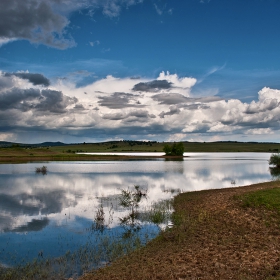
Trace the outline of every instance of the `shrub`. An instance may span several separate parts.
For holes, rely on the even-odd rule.
[[[164,145],[163,151],[164,151],[166,155],[175,156],[183,156],[184,150],[184,146],[182,142],[178,142],[180,143],[175,143],[171,146],[170,146],[167,144]]]
[[[280,155],[279,153],[277,154],[272,154],[269,160],[269,165],[273,165],[275,167],[280,168]]]

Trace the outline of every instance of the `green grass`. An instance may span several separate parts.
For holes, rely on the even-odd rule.
[[[276,210],[280,213],[280,188],[274,188],[272,189],[260,190],[255,192],[251,192],[247,194],[243,195],[239,197],[242,201],[242,205],[245,207],[264,207],[270,210]]]

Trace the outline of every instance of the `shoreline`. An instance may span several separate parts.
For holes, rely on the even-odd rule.
[[[109,161],[136,160],[159,159],[166,159],[166,160],[170,159],[180,160],[184,158],[188,158],[190,156],[133,156],[127,155],[129,156],[121,155],[83,155],[85,156],[77,155],[73,155],[69,156],[65,155],[61,156],[62,155],[44,156],[39,156],[33,155],[35,156],[0,156],[0,164],[15,163],[41,162],[50,161],[102,161],[107,160],[105,161]]]
[[[174,202],[175,212],[174,216],[175,222],[174,227],[162,233],[144,247],[114,262],[108,266],[87,274],[79,278],[81,280],[114,279],[217,279],[279,279],[280,273],[280,238],[279,213],[265,208],[242,208],[242,202],[238,197],[252,191],[276,188],[280,187],[280,181],[272,181],[247,186],[222,189],[207,190],[183,193],[176,196]]]

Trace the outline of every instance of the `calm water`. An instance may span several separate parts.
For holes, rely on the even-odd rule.
[[[188,157],[181,161],[167,161],[163,159],[147,160],[112,161],[86,162],[53,162],[18,164],[6,164],[0,165],[0,264],[11,265],[23,259],[28,260],[38,257],[39,252],[43,252],[45,256],[61,256],[68,250],[74,251],[87,242],[93,236],[89,234],[89,229],[93,223],[97,209],[102,203],[105,213],[105,220],[111,230],[120,231],[119,218],[123,217],[128,213],[118,204],[118,197],[122,190],[137,185],[148,190],[148,199],[141,202],[141,209],[146,208],[153,202],[170,198],[180,191],[190,191],[217,188],[228,188],[234,186],[241,186],[271,180],[268,163],[270,154],[264,153],[187,153]],[[146,223],[145,229],[149,231],[150,239],[158,233],[158,227]],[[47,175],[35,174],[35,167],[47,166],[48,170]]]

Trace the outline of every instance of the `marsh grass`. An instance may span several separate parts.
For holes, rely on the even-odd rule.
[[[148,212],[149,221],[157,225],[162,224],[168,224],[168,223],[171,219],[172,214],[173,210],[173,199],[168,199],[170,200],[163,200],[152,204],[150,209]]]

